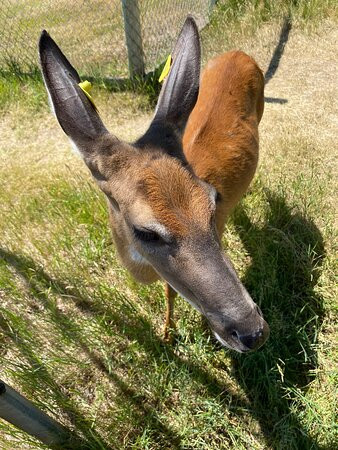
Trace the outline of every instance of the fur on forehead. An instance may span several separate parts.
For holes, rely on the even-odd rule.
[[[156,220],[167,228],[169,232],[179,236],[183,236],[189,233],[194,226],[204,230],[208,230],[210,223],[210,218],[212,206],[208,192],[202,186],[196,178],[174,158],[167,157],[154,160],[144,169],[142,180],[139,184],[139,188],[151,208]]]

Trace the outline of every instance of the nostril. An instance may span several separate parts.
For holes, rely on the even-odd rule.
[[[237,331],[235,330],[233,330],[231,334],[232,337],[237,340],[239,339],[239,335]]]
[[[257,339],[255,335],[246,335],[242,336],[239,336],[239,339],[242,344],[246,347],[251,350],[255,348],[256,341]]]
[[[251,350],[258,349],[256,348],[260,347],[265,340],[264,336],[264,332],[263,328],[259,330],[252,334],[246,335],[240,335],[239,337],[239,341],[246,347]]]

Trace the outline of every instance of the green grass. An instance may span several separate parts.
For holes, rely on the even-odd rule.
[[[283,21],[286,17],[290,18],[293,24],[306,33],[316,31],[321,25],[324,20],[329,17],[332,20],[337,20],[338,16],[338,9],[336,0],[225,0],[219,0],[211,18],[210,22],[202,34],[203,49],[206,61],[211,55],[215,55],[223,51],[225,44],[227,48],[238,48],[243,39],[247,40],[249,36],[254,37],[264,25],[272,21]]]
[[[46,92],[40,72],[35,71],[32,75],[23,74],[15,69],[11,71],[0,71],[0,114],[5,113],[14,108],[18,108],[30,113],[45,113],[49,109],[46,100]],[[81,79],[89,79],[93,85],[93,93],[100,101],[105,102],[107,98],[107,92],[124,95],[123,101],[125,104],[125,108],[131,107],[138,110],[148,111],[150,107],[154,107],[158,96],[161,85],[158,81],[162,65],[155,72],[150,74],[144,79],[140,78],[120,80],[113,80],[105,79],[97,80],[92,77],[85,77]],[[120,103],[118,114],[123,106]],[[128,94],[131,99],[127,98]]]
[[[75,429],[91,448],[121,447],[146,448],[217,448],[234,445],[241,448],[264,448],[264,442],[273,448],[316,448],[317,437],[329,448],[333,445],[330,424],[323,420],[318,406],[309,393],[319,374],[318,351],[325,351],[318,340],[327,310],[333,307],[333,297],[323,295],[318,277],[332,261],[324,259],[323,236],[302,204],[302,193],[312,192],[316,179],[305,182],[298,176],[293,182],[300,187],[290,201],[285,194],[283,180],[272,186],[265,175],[257,180],[251,192],[234,214],[225,237],[231,257],[235,262],[249,254],[252,262],[243,269],[243,280],[253,296],[260,304],[271,327],[271,339],[260,352],[244,356],[221,350],[201,325],[197,314],[181,301],[177,309],[178,335],[174,346],[163,344],[161,332],[164,301],[161,286],[147,287],[134,284],[116,262],[106,224],[106,208],[101,195],[83,179],[70,182],[60,179],[46,185],[43,193],[8,208],[2,234],[12,230],[1,250],[1,296],[6,300],[0,315],[2,350],[1,360],[6,376],[41,407]],[[28,252],[25,242],[28,232],[33,251]],[[1,424],[5,436],[13,430]],[[321,192],[316,192],[315,200],[322,202]],[[239,238],[244,250],[233,244]],[[2,201],[9,202],[3,192]]]
[[[45,89],[39,73],[29,76],[20,74],[14,69],[10,72],[0,72],[0,112],[7,112],[15,104],[23,107],[33,113],[43,110],[47,112],[47,108],[45,96]]]
[[[303,26],[312,26],[317,25],[323,18],[330,17],[337,17],[337,6],[335,0],[277,0],[273,1],[269,0],[220,0],[213,17],[213,21],[217,22],[222,16],[222,20],[227,20],[231,25],[234,23],[240,24],[244,19],[248,18],[252,28],[256,28],[264,22],[274,19],[279,19],[289,14],[293,21],[300,22]]]
[[[334,151],[328,127],[317,121],[329,118],[327,105],[333,94],[321,83],[329,98],[315,90],[311,100],[297,104],[290,90],[287,105],[267,105],[261,128],[261,160],[258,174],[249,192],[233,213],[224,236],[224,245],[249,292],[260,306],[271,329],[270,340],[257,352],[244,356],[221,348],[202,324],[200,316],[183,300],[178,300],[175,313],[178,330],[173,346],[163,342],[164,294],[160,282],[151,286],[138,285],[118,263],[108,228],[106,202],[80,161],[69,155],[61,132],[49,116],[45,94],[39,78],[2,74],[0,78],[0,99],[2,140],[0,150],[0,377],[73,432],[83,448],[186,449],[334,449],[338,445],[335,421],[337,292],[335,278],[337,271],[334,214]],[[220,2],[213,23],[202,33],[206,57],[220,48],[220,27],[227,21],[223,45],[232,45],[232,39],[249,39],[260,53],[259,38],[255,41],[253,33],[257,24],[267,24],[269,32],[278,29],[281,13],[269,2],[231,2]],[[98,84],[95,94],[98,105],[112,127],[132,136],[136,117],[149,114],[154,85],[133,89],[130,85],[126,91]],[[326,26],[320,17],[331,16],[325,6],[333,3],[311,1],[306,5],[312,15],[304,16],[305,1],[293,12],[296,30],[290,40],[298,38],[310,48],[315,37],[304,25],[310,19]],[[0,449],[44,448],[41,444],[0,420]],[[253,27],[245,32],[244,24],[249,23],[250,13]],[[308,68],[299,55],[299,65],[308,73]],[[267,12],[262,13],[262,4],[267,5]]]

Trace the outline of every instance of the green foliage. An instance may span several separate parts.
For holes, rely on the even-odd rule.
[[[4,72],[0,72],[0,112],[7,112],[10,108],[17,107],[24,108],[29,111],[41,111],[46,110],[45,91],[40,75],[38,72],[28,75],[24,75],[14,68],[12,70]]]
[[[239,21],[248,14],[250,14],[252,24],[257,26],[260,23],[275,19],[278,19],[288,15],[295,21],[300,20],[305,24],[312,21],[317,21],[329,16],[336,16],[337,12],[337,3],[333,0],[220,0],[217,4],[217,9],[215,13],[216,18],[221,15],[230,22]]]

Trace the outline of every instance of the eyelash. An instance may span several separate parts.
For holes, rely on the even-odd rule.
[[[134,227],[133,230],[135,237],[140,240],[144,242],[158,242],[162,239],[160,237],[157,233],[150,231],[146,231],[138,229]]]

